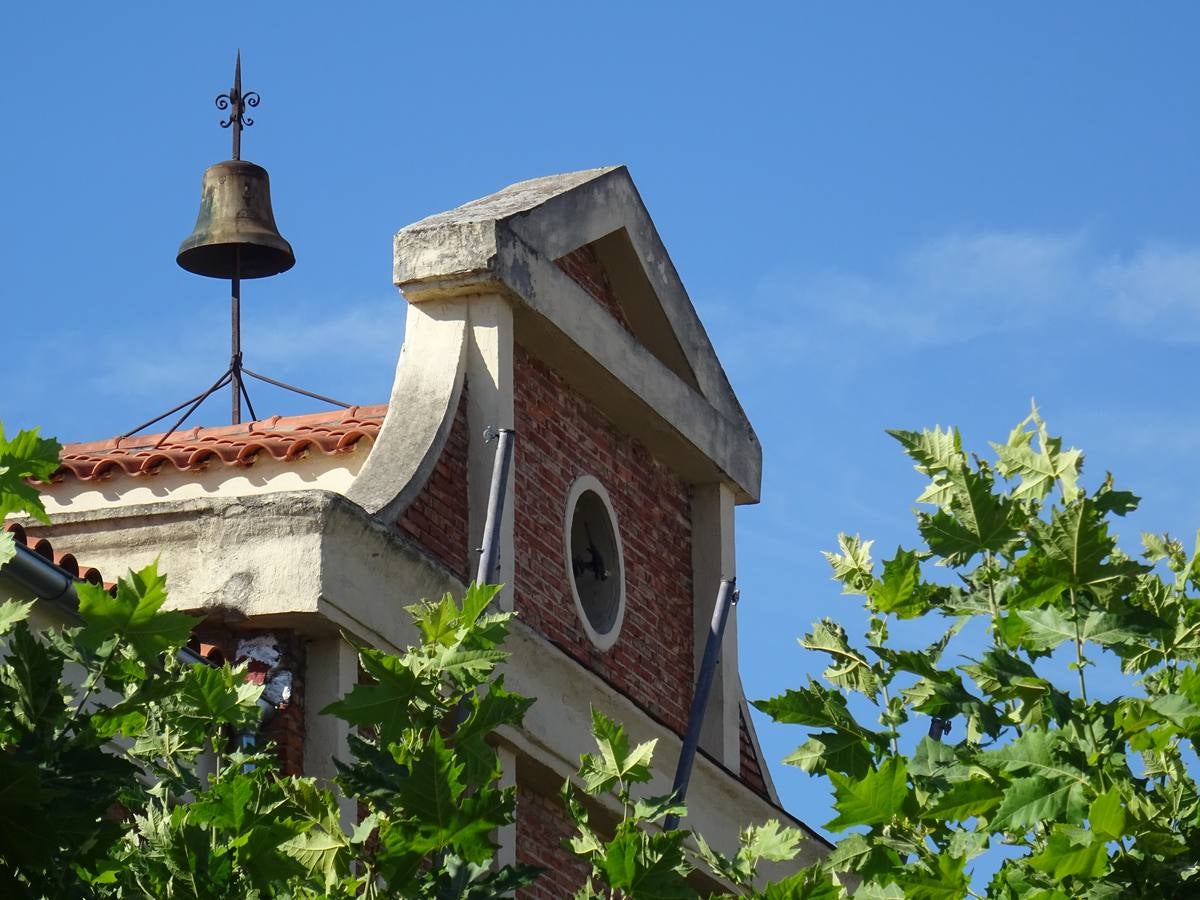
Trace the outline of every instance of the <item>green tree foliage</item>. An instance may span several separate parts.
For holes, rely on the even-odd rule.
[[[512,821],[514,790],[499,788],[500,760],[484,738],[496,725],[518,725],[530,701],[509,693],[495,673],[508,615],[485,612],[495,589],[471,587],[460,605],[449,597],[411,608],[426,640],[397,657],[363,648],[359,657],[374,683],[360,685],[328,710],[372,737],[352,737],[353,762],[340,764],[342,790],[368,810],[352,834],[343,831],[334,794],[309,779],[279,775],[271,748],[240,749],[233,736],[259,727],[258,688],[237,668],[183,664],[174,658],[195,625],[185,614],[161,611],[167,583],[152,565],[119,581],[114,597],[99,587],[79,584],[81,626],[35,632],[28,625],[32,604],[0,604],[0,634],[7,645],[0,669],[0,879],[11,896],[66,898],[129,896],[218,899],[278,896],[500,898],[537,874],[525,868],[492,869],[492,830]],[[215,773],[198,775],[197,758],[215,750]]]
[[[500,759],[485,737],[495,726],[519,723],[531,701],[508,692],[495,672],[509,614],[486,612],[496,588],[471,587],[460,604],[448,596],[410,608],[425,640],[398,656],[362,648],[359,659],[372,678],[326,710],[361,729],[351,740],[352,760],[340,766],[339,786],[368,812],[352,833],[343,832],[336,797],[311,779],[281,776],[270,747],[242,748],[233,736],[258,729],[260,687],[246,683],[243,669],[182,663],[174,659],[196,622],[189,616],[160,609],[166,599],[165,580],[152,565],[119,581],[115,596],[93,585],[79,584],[81,626],[33,632],[27,621],[33,605],[8,601],[0,606],[0,635],[6,645],[0,671],[0,881],[13,897],[164,897],[227,900],[232,897],[506,897],[537,874],[526,867],[493,868],[492,832],[513,820],[514,790],[499,788]],[[196,761],[206,752],[215,756],[212,775],[202,776]]]
[[[258,730],[260,688],[246,682],[243,669],[183,663],[178,658],[197,620],[165,609],[166,579],[151,565],[118,581],[115,592],[80,582],[77,626],[32,629],[33,603],[0,603],[0,893],[7,898],[151,898],[384,897],[505,898],[538,874],[526,866],[493,867],[493,831],[513,821],[515,789],[500,789],[500,757],[485,737],[500,725],[519,725],[531,701],[508,692],[496,672],[511,615],[488,610],[498,587],[471,586],[460,603],[449,596],[409,607],[422,641],[397,656],[361,647],[358,659],[370,679],[324,711],[354,725],[350,763],[338,763],[341,790],[367,813],[350,834],[343,830],[336,797],[312,779],[281,776],[271,747],[244,747],[237,737]],[[9,443],[0,428],[0,516],[17,510],[46,519],[32,480],[46,480],[57,466],[59,445],[23,431]],[[10,537],[1,534],[0,563],[13,554]],[[200,756],[212,758],[211,774],[201,775]]]
[[[537,871],[520,865],[492,869],[494,831],[514,820],[515,788],[500,789],[500,756],[486,738],[499,725],[519,725],[532,700],[507,691],[495,668],[509,655],[500,649],[512,614],[487,611],[499,587],[471,585],[460,604],[450,597],[409,607],[423,640],[399,656],[361,648],[359,661],[375,683],[361,684],[325,710],[366,731],[350,738],[353,763],[339,764],[339,783],[347,795],[365,804],[371,812],[359,827],[358,836],[373,835],[366,850],[356,855],[363,873],[350,883],[346,896],[481,898],[510,896],[514,889],[532,880]],[[376,894],[382,877],[389,891]]]
[[[135,761],[106,751],[105,744],[118,733],[133,737],[147,724],[143,711],[155,698],[173,690],[184,673],[163,668],[159,645],[186,641],[192,620],[177,614],[157,612],[163,598],[156,589],[161,580],[151,568],[122,583],[115,598],[93,585],[79,585],[84,626],[36,635],[27,622],[32,606],[8,601],[0,606],[5,655],[0,671],[0,882],[13,882],[18,896],[69,896],[78,891],[80,873],[98,865],[122,832],[115,810],[120,805],[137,804],[145,793]],[[136,618],[140,625],[155,624],[154,635],[143,632],[136,643],[108,630],[108,620]],[[63,681],[70,670],[81,674],[79,680]],[[111,705],[103,702],[101,694],[113,696]],[[179,762],[173,757],[162,762],[169,767]]]
[[[815,900],[835,897],[832,877],[817,867],[758,891],[753,884],[761,861],[789,861],[797,855],[805,839],[802,831],[781,827],[776,820],[742,829],[739,851],[730,859],[713,850],[702,837],[685,828],[665,829],[665,818],[671,814],[682,815],[687,811],[672,795],[635,797],[632,788],[650,782],[654,740],[631,746],[624,728],[593,709],[593,732],[598,752],[582,756],[577,778],[579,789],[569,780],[562,786],[562,800],[577,830],[567,847],[590,866],[590,877],[576,895],[577,900],[593,898],[627,898],[631,900],[688,900],[699,897],[696,872],[725,881],[732,891],[705,894],[714,898],[750,897],[760,900]],[[614,826],[610,821],[614,805],[620,811]],[[606,824],[600,828],[593,824],[593,816]]]
[[[492,831],[513,821],[514,789],[499,789],[500,759],[484,738],[495,726],[520,723],[530,701],[508,692],[495,674],[508,615],[485,612],[496,588],[471,587],[460,605],[450,597],[410,608],[425,640],[398,656],[362,648],[359,659],[372,678],[326,710],[360,728],[338,781],[347,796],[368,809],[353,833],[343,832],[335,796],[312,779],[280,776],[270,747],[242,749],[233,736],[258,729],[260,688],[246,683],[242,669],[181,663],[174,659],[196,622],[187,615],[163,611],[165,580],[153,565],[120,581],[114,596],[96,586],[79,584],[81,626],[34,632],[27,623],[33,605],[6,601],[0,608],[0,634],[6,646],[0,670],[0,881],[13,897],[153,897],[198,898],[265,897],[506,897],[537,874],[525,867],[493,868]],[[201,776],[196,761],[206,752],[215,755],[212,775]]]
[[[869,617],[865,640],[856,646],[833,618],[817,623],[801,645],[828,658],[824,678],[755,705],[778,721],[808,727],[810,737],[785,761],[831,781],[837,815],[826,827],[845,834],[821,868],[839,882],[837,896],[955,898],[972,894],[971,871],[985,853],[1003,857],[985,891],[996,898],[1194,897],[1200,894],[1200,816],[1193,764],[1200,727],[1200,540],[1192,553],[1169,536],[1146,535],[1140,562],[1119,550],[1110,523],[1137,507],[1137,497],[1115,488],[1109,475],[1090,493],[1079,485],[1084,455],[1050,435],[1035,409],[987,459],[965,453],[958,431],[892,432],[927,480],[916,522],[924,546],[898,551],[876,568],[870,542],[841,534],[838,552],[825,554],[845,593],[861,597]],[[948,646],[960,629],[976,620],[986,626],[985,650],[958,662],[946,661]],[[1113,700],[1089,695],[1089,673],[1103,656],[1126,674]],[[917,633],[901,620],[928,621],[925,631],[940,637],[917,649],[898,647],[889,632]],[[942,738],[937,722],[951,722],[954,739]]]
[[[55,440],[39,438],[37,429],[21,431],[11,441],[6,438],[2,422],[0,422],[0,523],[11,513],[25,513],[44,521],[48,520],[36,488],[29,484],[30,480],[47,481],[58,466],[61,446]],[[0,531],[0,566],[11,559],[14,553],[12,536]]]

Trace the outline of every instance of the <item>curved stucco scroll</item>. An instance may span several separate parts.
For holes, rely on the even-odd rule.
[[[408,305],[404,343],[399,357],[388,410],[378,436],[359,473],[345,495],[388,524],[396,521],[424,486],[438,460],[452,428],[465,378],[467,319],[463,300],[447,300]]]

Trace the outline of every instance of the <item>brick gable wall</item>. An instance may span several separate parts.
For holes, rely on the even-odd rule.
[[[624,329],[632,334],[632,329],[615,295],[603,266],[600,262],[593,246],[589,244],[578,248],[556,260],[555,264],[594,298]]]
[[[586,880],[589,870],[588,866],[563,846],[563,841],[574,832],[574,826],[566,812],[559,795],[545,793],[519,780],[517,788],[516,827],[516,853],[518,862],[539,867],[545,870],[535,883],[519,891],[517,895],[521,900],[559,900],[573,896]]]
[[[515,479],[516,608],[522,620],[677,733],[685,731],[693,681],[690,487],[567,385],[559,375],[518,346],[514,355]],[[565,503],[570,485],[582,474],[594,475],[606,488],[618,518],[625,568],[626,608],[620,637],[609,651],[597,651],[585,633],[573,601],[564,554]]]
[[[769,793],[761,767],[750,732],[748,723],[742,711],[739,709],[740,769],[740,780],[756,793],[765,798],[770,799]]]
[[[466,410],[467,390],[464,386],[449,437],[440,457],[423,489],[405,511],[397,523],[397,528],[413,539],[426,551],[464,582],[468,580],[470,569],[468,554],[468,507],[467,474],[469,437]]]

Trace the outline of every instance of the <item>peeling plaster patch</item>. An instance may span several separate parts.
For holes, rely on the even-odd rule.
[[[291,700],[294,674],[289,670],[279,668],[281,654],[276,636],[269,634],[263,634],[241,639],[238,644],[236,658],[239,663],[248,661],[250,670],[247,677],[251,682],[263,685],[262,699],[276,707],[287,704]]]
[[[281,656],[276,639],[270,634],[239,640],[236,656],[237,660],[249,659],[266,665],[268,669],[273,668],[278,665]]]
[[[221,604],[226,605],[233,605],[246,604],[253,597],[254,577],[253,572],[243,571],[234,573],[223,584],[218,593],[222,597]]]
[[[285,704],[290,701],[292,693],[293,673],[287,670],[281,670],[271,676],[264,686],[262,694],[263,699],[275,706]]]

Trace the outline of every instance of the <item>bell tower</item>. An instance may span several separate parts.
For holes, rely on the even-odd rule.
[[[242,90],[240,50],[236,58],[233,84],[229,91],[216,96],[216,107],[229,115],[219,125],[231,130],[231,159],[211,165],[202,176],[200,209],[193,230],[181,244],[175,260],[181,268],[198,275],[231,281],[231,353],[228,367],[208,389],[120,436],[129,437],[177,412],[184,411],[158,442],[159,447],[193,414],[208,397],[227,385],[231,390],[231,424],[241,424],[243,398],[252,419],[258,419],[246,385],[245,376],[336,406],[350,408],[350,404],[317,394],[252,371],[243,365],[241,334],[241,280],[270,277],[290,270],[297,260],[289,243],[280,233],[272,210],[269,177],[265,168],[241,158],[242,130],[255,124],[246,111],[257,107],[262,100],[257,92]]]
[[[417,598],[461,594],[474,577],[504,585],[494,603],[515,613],[506,642],[505,689],[536,699],[520,727],[495,729],[504,783],[516,787],[516,821],[496,834],[501,862],[525,861],[548,869],[534,896],[573,896],[587,875],[562,841],[575,830],[557,794],[593,749],[591,709],[623,723],[632,742],[657,741],[650,795],[686,789],[687,822],[727,856],[736,852],[740,824],[783,817],[738,675],[735,507],[758,501],[762,450],[627,169],[614,167],[537,178],[409,225],[394,237],[393,278],[407,304],[406,323],[388,404],[190,430],[174,438],[115,439],[69,446],[47,499],[53,525],[29,524],[34,539],[53,527],[55,541],[104,571],[140,567],[156,557],[170,574],[172,605],[206,617],[201,641],[261,664],[263,678],[290,688],[268,725],[290,770],[330,781],[347,752],[349,727],[321,712],[359,681],[356,645],[395,651],[418,639],[403,605]],[[279,383],[244,368],[238,330],[241,280],[281,273],[295,258],[275,226],[265,170],[239,158],[242,120],[258,95],[241,93],[239,65],[231,92],[217,99],[234,134],[234,158],[207,169],[197,227],[179,250],[179,264],[190,272],[231,281],[233,340],[229,365],[211,388],[157,418],[190,415],[205,398],[226,385],[249,406],[246,378]],[[356,804],[345,802],[342,823],[353,828]]]
[[[395,235],[394,280],[408,304],[404,341],[388,410],[375,445],[346,495],[380,523],[390,525],[447,567],[464,572],[481,540],[494,451],[483,436],[488,426],[514,430],[514,453],[506,491],[511,499],[498,526],[498,603],[516,612],[506,684],[539,699],[511,743],[517,800],[516,857],[555,869],[554,897],[571,895],[580,875],[559,844],[569,829],[555,797],[559,785],[591,744],[591,707],[625,723],[636,740],[659,740],[659,793],[669,793],[673,768],[689,775],[688,822],[734,846],[737,820],[766,819],[779,802],[756,740],[738,673],[735,597],[735,506],[758,501],[762,450],[628,172],[615,167],[536,178],[415,223]]]
[[[241,136],[243,128],[253,124],[253,119],[246,116],[246,109],[256,107],[261,100],[256,92],[242,93],[240,50],[235,65],[234,83],[228,94],[217,96],[217,108],[230,110],[229,117],[220,124],[232,132],[232,159],[208,167],[203,177],[201,206],[193,232],[181,243],[176,262],[186,270],[198,275],[231,280],[231,359],[227,374],[231,388],[231,418],[233,425],[241,422],[241,399],[244,394],[253,417],[253,407],[244,383],[241,346],[240,299],[240,280],[274,276],[295,266],[295,257],[290,245],[278,231],[270,201],[269,176],[264,168],[241,159]]]

